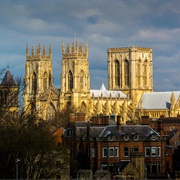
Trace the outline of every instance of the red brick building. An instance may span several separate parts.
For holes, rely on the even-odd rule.
[[[147,176],[155,175],[159,174],[164,175],[166,171],[166,138],[161,136],[152,128],[148,125],[124,125],[120,124],[120,117],[117,117],[117,124],[115,121],[109,120],[109,117],[100,116],[92,118],[90,122],[74,122],[73,125],[71,124],[64,135],[64,139],[71,149],[71,157],[78,160],[79,164],[79,169],[90,169],[94,171],[101,169],[108,169],[111,173],[122,174],[120,164],[126,161],[126,162],[130,161],[132,153],[137,155],[141,154],[144,158],[139,158],[139,174],[147,169]],[[145,164],[146,169],[140,165],[141,164]]]

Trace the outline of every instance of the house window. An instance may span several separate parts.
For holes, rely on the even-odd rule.
[[[115,157],[119,157],[119,148],[117,146],[115,149]]]
[[[139,140],[139,135],[134,135],[134,139],[135,141]]]
[[[170,150],[166,149],[166,155],[169,155],[169,151]]]
[[[151,156],[153,157],[157,156],[157,148],[156,147],[152,147],[151,150]]]
[[[154,140],[156,140],[156,135],[152,135],[151,139]]]
[[[156,156],[160,157],[161,155],[161,147],[150,147],[152,148],[148,147],[145,147],[145,156],[147,157],[151,157],[149,156],[154,157],[158,157]]]
[[[133,152],[138,153],[139,151],[139,147],[134,147],[133,150]]]
[[[124,138],[125,141],[128,141],[129,140],[129,136],[127,135],[125,135]]]
[[[146,157],[150,157],[150,147],[145,147],[145,155]]]
[[[114,149],[115,148],[111,147],[109,149],[109,157],[114,157]]]
[[[103,157],[107,157],[108,155],[108,151],[107,147],[103,147]]]
[[[96,150],[93,146],[92,151],[92,157],[96,157]]]
[[[124,147],[124,157],[129,157],[129,148],[128,147]]]

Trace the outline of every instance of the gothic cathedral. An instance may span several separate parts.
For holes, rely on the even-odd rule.
[[[56,113],[71,106],[78,111],[77,112],[85,114],[87,120],[92,116],[97,116],[101,115],[108,116],[112,115],[121,117],[121,122],[132,121],[140,122],[141,116],[146,115],[153,117],[162,115],[167,116],[173,115],[179,113],[172,107],[162,107],[162,101],[158,108],[154,105],[158,105],[157,98],[159,94],[153,92],[153,80],[152,49],[136,47],[109,48],[107,52],[108,54],[108,91],[103,84],[99,90],[94,90],[90,89],[90,78],[88,56],[88,43],[84,46],[76,41],[71,44],[73,45],[68,44],[66,48],[63,42],[62,45],[62,70],[60,78],[61,78],[61,89],[57,89],[54,85],[54,81],[52,69],[52,49],[50,44],[49,49],[49,53],[46,52],[46,46],[41,49],[40,43],[37,47],[36,52],[33,45],[30,55],[28,45],[26,47],[25,83],[26,84],[24,92],[24,108],[28,108],[35,109],[38,114],[38,118],[45,120],[49,120],[54,118]],[[174,98],[174,104],[178,101],[180,108],[180,100],[172,93],[163,93],[164,97],[168,97],[169,104],[171,104],[172,95]]]

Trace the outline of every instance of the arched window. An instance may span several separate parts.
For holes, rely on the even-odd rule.
[[[85,72],[81,71],[80,76],[80,89],[83,89],[84,85],[84,80],[83,82],[84,77],[84,73]]]
[[[50,87],[52,82],[51,81],[51,73],[49,71],[49,85]]]
[[[44,75],[43,84],[43,89],[46,90],[47,88],[47,73],[45,71]]]
[[[140,86],[141,76],[141,70],[140,72],[141,68],[140,70],[141,61],[138,61],[137,64],[137,85]]]
[[[73,88],[73,76],[71,71],[69,71],[68,81],[69,83],[69,90],[72,90]]]
[[[86,112],[86,105],[83,101],[81,104],[81,112],[84,113]]]
[[[37,76],[35,72],[33,73],[32,84],[32,90],[35,94],[37,90]]]
[[[119,88],[120,84],[120,64],[118,60],[116,60],[115,63],[115,86],[118,86]]]
[[[46,115],[46,119],[49,120],[53,120],[55,117],[55,113],[56,111],[54,106],[51,102],[47,109]]]
[[[144,86],[147,86],[147,61],[145,61],[143,67],[144,71],[143,69],[143,82]]]
[[[129,64],[128,60],[125,60],[124,65],[124,78],[125,86],[129,86]]]

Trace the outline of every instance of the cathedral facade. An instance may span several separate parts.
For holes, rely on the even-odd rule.
[[[92,116],[103,115],[108,116],[112,115],[121,116],[121,120],[124,124],[127,120],[136,121],[140,121],[141,116],[146,115],[151,117],[163,115],[165,116],[176,115],[178,111],[173,110],[174,113],[170,112],[173,108],[170,101],[173,98],[169,98],[169,107],[159,107],[159,109],[153,109],[153,105],[147,110],[148,98],[143,95],[148,94],[149,95],[153,93],[153,73],[152,48],[143,48],[132,46],[133,47],[113,48],[109,48],[107,52],[108,74],[108,91],[103,84],[99,90],[92,90],[90,87],[90,79],[88,55],[88,43],[84,46],[76,41],[75,43],[69,44],[65,47],[64,43],[62,43],[62,71],[60,76],[61,80],[61,89],[57,89],[54,85],[54,79],[52,69],[52,49],[51,44],[47,53],[45,45],[42,49],[39,43],[36,50],[32,47],[30,54],[28,46],[27,44],[26,49],[25,80],[26,86],[24,92],[24,108],[32,108],[32,102],[33,102],[39,118],[45,120],[53,119],[56,113],[71,106],[78,112],[86,114],[86,120]],[[176,97],[173,101],[177,101]],[[157,96],[153,98],[157,99]]]

